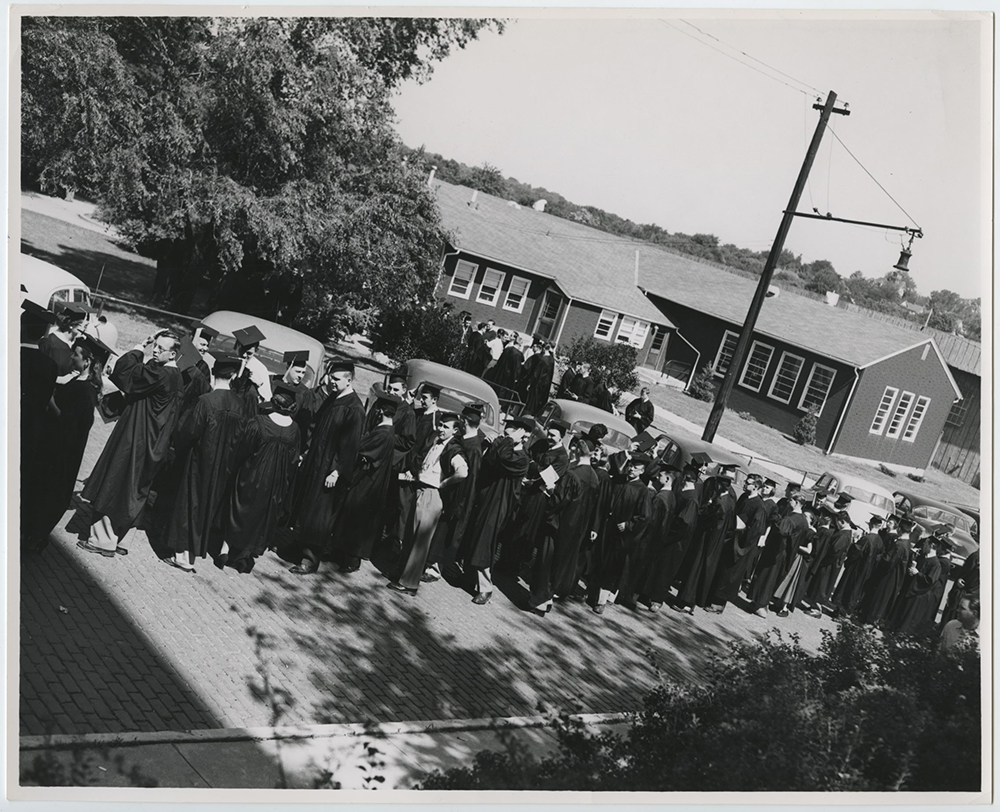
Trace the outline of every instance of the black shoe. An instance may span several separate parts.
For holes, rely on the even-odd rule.
[[[304,559],[301,563],[290,568],[289,570],[292,574],[301,575],[311,575],[317,573],[319,566],[319,560],[314,560]]]
[[[228,562],[229,556],[228,554],[221,554],[215,558],[213,563],[218,569],[223,570]]]
[[[420,579],[422,583],[432,583],[441,580],[441,576],[435,574],[431,572],[424,572]]]
[[[477,592],[472,601],[475,605],[484,605],[490,602],[492,596],[492,592],[486,593]]]
[[[606,604],[593,605],[592,610],[593,612],[599,614],[599,615],[605,613]]]
[[[338,568],[339,572],[346,574],[354,573],[360,570],[360,565],[340,565]]]
[[[548,610],[544,610],[539,608],[530,608],[529,611],[533,614],[540,617],[544,617],[548,614]]]
[[[408,588],[395,582],[390,582],[385,585],[389,589],[396,592],[407,594],[411,596],[417,596],[417,588]]]

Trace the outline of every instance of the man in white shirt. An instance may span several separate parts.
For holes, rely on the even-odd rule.
[[[243,359],[243,368],[239,374],[246,373],[251,383],[256,387],[257,393],[261,402],[270,401],[272,396],[271,382],[268,371],[264,365],[256,356],[260,342],[264,340],[265,336],[254,324],[246,328],[235,330],[233,334],[236,341],[235,354]]]

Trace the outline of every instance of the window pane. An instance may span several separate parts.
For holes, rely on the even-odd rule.
[[[644,322],[640,322],[630,317],[623,316],[616,338],[618,342],[625,343],[638,348],[642,347],[648,334],[649,324]]]
[[[752,346],[749,359],[744,369],[740,384],[759,392],[768,366],[773,353],[773,348],[755,341]]]
[[[803,366],[804,359],[787,353],[783,353],[778,370],[772,383],[769,395],[785,403],[789,403]]]
[[[658,352],[662,349],[666,335],[666,330],[663,328],[658,326],[655,330],[653,340],[651,346],[651,352]]]
[[[471,291],[472,284],[477,268],[474,264],[460,260],[456,265],[455,270],[448,292],[451,295],[468,299]]]
[[[504,279],[504,274],[494,269],[487,269],[486,271],[477,296],[477,301],[486,304],[495,305],[498,297],[498,293]]]
[[[724,375],[727,371],[737,344],[739,336],[738,334],[727,330],[720,345],[719,353],[716,360],[715,369],[717,375]]]
[[[903,437],[905,441],[914,442],[929,404],[929,398],[922,396],[918,398],[906,427]]]
[[[814,364],[802,398],[799,404],[799,409],[806,410],[814,406],[818,407],[821,413],[835,377],[835,370],[819,364]]]
[[[504,303],[504,309],[521,312],[523,308],[525,299],[529,286],[529,280],[518,277],[513,277]]]
[[[950,427],[959,428],[963,425],[969,407],[967,401],[963,399],[954,403],[948,416],[945,425]]]
[[[899,390],[888,386],[884,392],[870,428],[870,433],[881,434],[883,430],[887,416]]]
[[[898,437],[902,428],[905,417],[914,399],[914,394],[909,392],[903,392],[895,409],[886,434],[886,438],[893,438]]]
[[[609,339],[617,317],[616,313],[609,311],[602,311],[595,332],[595,337],[605,339]]]

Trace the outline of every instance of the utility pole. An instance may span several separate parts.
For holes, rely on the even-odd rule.
[[[831,113],[850,115],[849,110],[835,108],[836,93],[831,90],[824,104],[814,104],[813,108],[821,111],[820,118],[768,257],[727,370],[702,436],[703,441],[712,442],[718,429],[737,376],[742,367],[752,335],[792,221],[830,117]]]

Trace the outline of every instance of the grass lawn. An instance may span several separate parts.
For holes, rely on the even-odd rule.
[[[156,262],[132,253],[117,245],[110,236],[34,212],[22,209],[22,250],[74,273],[93,289],[104,268],[100,291],[139,303],[150,302]],[[918,483],[901,474],[892,478],[869,466],[824,455],[818,448],[800,446],[778,431],[760,423],[745,421],[728,411],[721,422],[719,434],[782,465],[805,472],[813,478],[828,470],[855,474],[892,490],[903,489],[955,504],[980,505],[980,492],[969,485],[936,469],[928,469],[925,482]],[[119,331],[119,349],[127,350],[160,328],[187,329],[189,322],[109,303],[105,310]],[[707,420],[712,404],[695,400],[674,389],[661,385],[652,385],[651,397],[658,408],[702,426]],[[359,369],[357,389],[364,396],[372,382],[381,377],[382,372]],[[344,354],[357,355],[345,346]],[[366,359],[357,358],[361,363],[370,364]],[[754,470],[765,471],[753,465]]]

